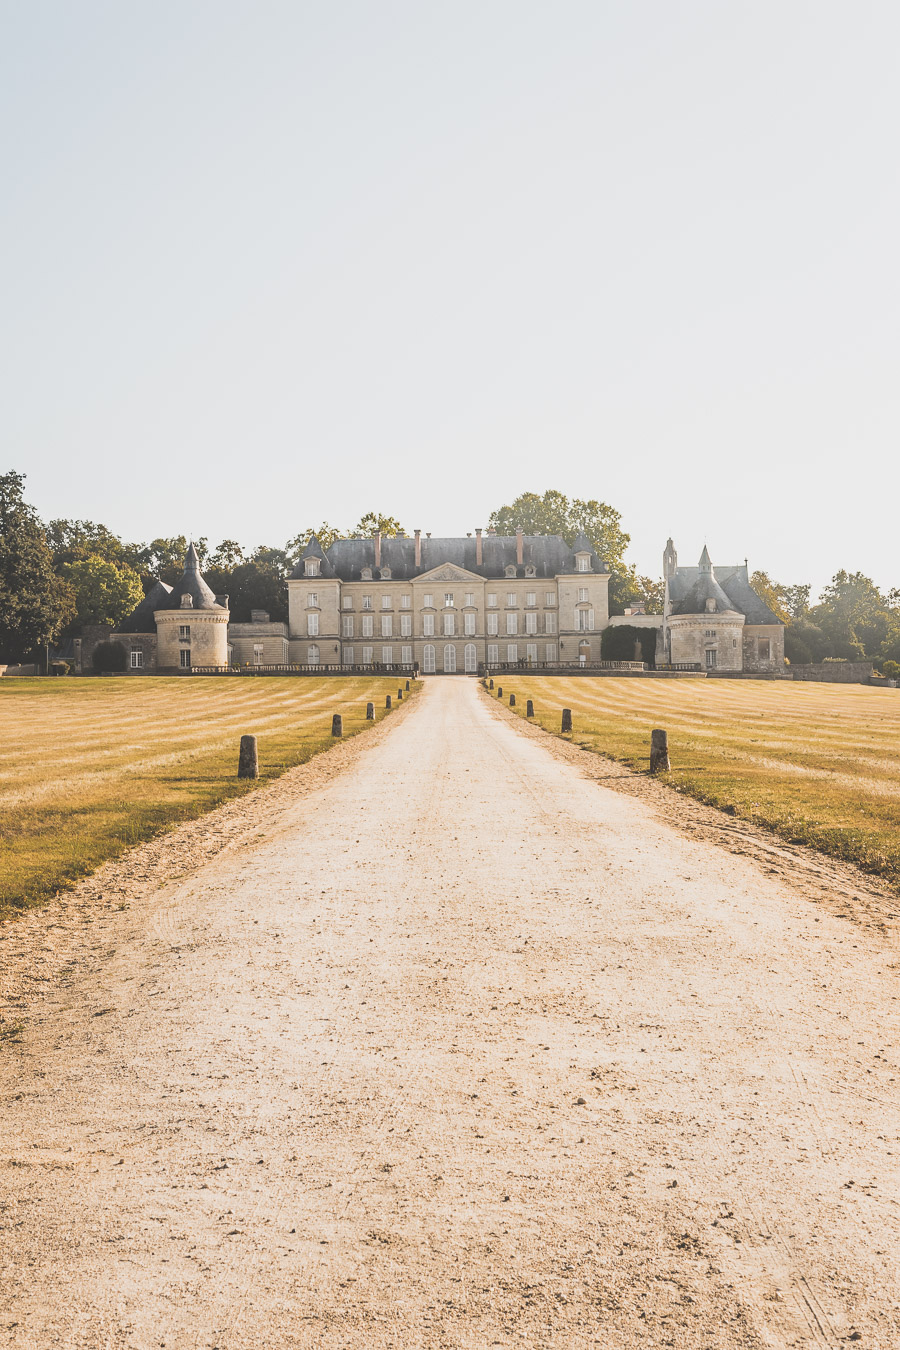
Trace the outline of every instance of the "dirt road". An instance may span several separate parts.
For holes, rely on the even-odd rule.
[[[128,908],[42,915],[57,972],[41,1002],[24,998],[22,1039],[0,1045],[0,1346],[273,1349],[284,1347],[675,1347],[699,1350],[784,1346],[891,1350],[900,1345],[900,1141],[897,954],[894,929],[867,928],[812,902],[756,860],[686,836],[649,803],[609,789],[581,768],[578,751],[517,728],[466,679],[435,679],[399,720],[336,752],[272,802],[266,827],[160,891],[148,883]],[[7,990],[29,987],[22,939],[32,921],[7,933]]]

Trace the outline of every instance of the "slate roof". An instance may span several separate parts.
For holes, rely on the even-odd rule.
[[[316,535],[313,534],[299,560],[290,575],[294,579],[306,577],[305,560],[310,557],[315,557],[319,559],[319,574],[324,577],[335,577],[335,570],[327,554],[323,551]]]
[[[744,614],[748,624],[781,624],[781,620],[771,610],[750,585],[747,563],[736,565],[718,565],[707,573],[699,567],[679,566],[668,581],[668,592],[674,614],[704,613],[707,594],[716,598],[718,604]],[[712,579],[715,589],[702,592],[696,588],[703,576]]]
[[[199,558],[193,543],[191,543],[185,560],[185,567],[182,577],[157,608],[162,609],[181,609],[181,596],[191,594],[194,609],[204,609],[225,608],[217,603],[217,598],[202,576],[200,569]]]
[[[524,577],[526,566],[534,566],[536,578],[552,578],[560,573],[575,573],[575,552],[558,536],[522,536],[523,564],[516,564],[517,537],[486,534],[482,535],[483,561],[481,565],[476,564],[476,537],[421,537],[421,566],[415,566],[415,538],[410,536],[383,537],[381,543],[381,568],[390,570],[391,580],[410,580],[448,562],[485,578],[504,578],[507,566],[516,566],[516,576]],[[364,568],[371,568],[373,579],[380,579],[382,573],[375,566],[375,542],[373,538],[337,539],[326,554],[319,553],[328,565],[329,571],[322,567],[322,575],[336,576],[344,582],[360,580]],[[591,550],[590,571],[605,574],[609,571],[583,535],[584,550]],[[302,557],[291,575],[296,579],[305,576]]]
[[[129,616],[118,624],[115,631],[119,633],[133,633],[152,634],[156,629],[154,611],[164,607],[172,588],[157,579],[152,588]]]

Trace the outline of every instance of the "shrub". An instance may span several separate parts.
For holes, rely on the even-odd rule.
[[[128,656],[124,647],[120,642],[109,641],[98,644],[94,651],[92,659],[94,672],[124,672],[127,667]]]
[[[55,676],[65,676],[70,674],[70,666],[66,661],[60,660],[56,660],[50,663],[50,673]]]
[[[630,625],[616,625],[605,628],[601,638],[601,659],[613,661],[629,661],[640,659],[652,666],[655,662],[656,644],[656,630]],[[635,643],[640,645],[640,657],[635,657]]]
[[[882,666],[882,674],[888,679],[895,680],[900,679],[900,663],[892,660],[885,660]]]

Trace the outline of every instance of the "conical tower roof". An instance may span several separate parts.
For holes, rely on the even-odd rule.
[[[215,594],[208,585],[201,574],[199,556],[192,541],[186,555],[183,575],[158,609],[182,609],[182,596],[190,594],[192,601],[191,608],[197,610],[222,609],[217,603]]]

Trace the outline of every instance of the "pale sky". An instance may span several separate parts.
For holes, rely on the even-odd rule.
[[[822,584],[842,565],[898,586],[900,137],[900,5],[882,0],[369,0],[0,0],[0,339],[2,464],[28,474],[27,493],[42,515],[98,519],[129,539],[181,533],[277,544],[323,518],[346,527],[374,508],[435,534],[466,534],[523,489],[605,499],[622,512],[637,567],[657,576],[667,534],[690,563],[707,541],[714,563],[744,559],[783,581]]]

